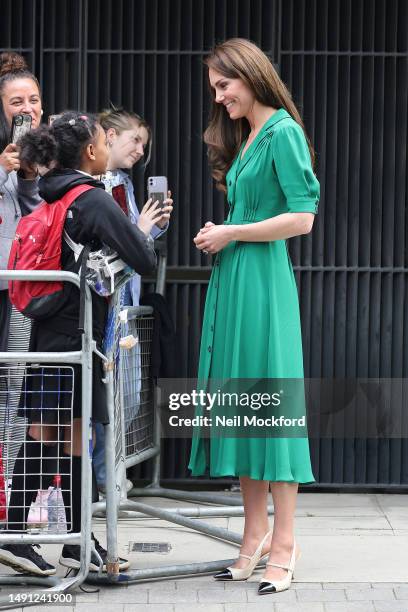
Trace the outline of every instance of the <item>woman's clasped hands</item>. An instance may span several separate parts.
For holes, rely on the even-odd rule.
[[[200,230],[193,240],[197,248],[206,254],[214,254],[222,250],[230,241],[234,239],[232,235],[233,226],[225,225],[216,225],[211,222],[207,222]]]

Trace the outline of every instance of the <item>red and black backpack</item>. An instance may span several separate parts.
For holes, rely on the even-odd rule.
[[[43,202],[30,214],[20,219],[11,248],[8,264],[8,270],[39,271],[51,270],[56,271],[61,270],[62,237],[66,217],[68,209],[79,196],[94,187],[86,184],[75,186],[60,199],[52,203]],[[11,303],[24,315],[35,320],[40,320],[54,315],[62,305],[63,289],[63,282],[55,281],[33,281],[11,280],[9,284],[9,295]]]

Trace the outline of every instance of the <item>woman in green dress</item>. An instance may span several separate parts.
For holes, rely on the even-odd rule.
[[[219,188],[226,192],[229,205],[228,217],[222,226],[207,222],[194,239],[197,248],[216,257],[207,295],[202,334],[198,379],[209,382],[215,379],[303,379],[302,343],[297,290],[286,243],[287,238],[311,232],[319,198],[319,184],[313,172],[314,152],[307,138],[302,121],[288,91],[265,54],[255,44],[243,39],[231,39],[219,45],[205,61],[213,100],[210,122],[205,134],[212,174]],[[219,580],[245,580],[250,576],[262,556],[269,554],[267,567],[259,587],[260,595],[289,588],[298,552],[294,537],[294,514],[299,483],[314,483],[307,434],[300,437],[211,437],[209,446],[199,433],[194,434],[189,467],[194,475],[202,475],[209,469],[211,476],[239,476],[245,512],[245,526],[240,554],[235,564],[214,576]],[[274,527],[270,533],[266,504],[270,486],[274,505]]]

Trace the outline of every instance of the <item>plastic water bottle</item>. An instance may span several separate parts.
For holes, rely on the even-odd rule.
[[[61,476],[57,474],[54,478],[53,487],[48,496],[48,531],[60,533],[66,531],[65,510],[61,487]]]

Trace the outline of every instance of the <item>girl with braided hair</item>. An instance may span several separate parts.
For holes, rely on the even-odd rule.
[[[151,229],[163,213],[153,204],[146,213],[143,231],[133,224],[105,191],[102,183],[93,177],[106,171],[108,156],[105,132],[94,116],[79,112],[65,112],[55,120],[51,127],[43,126],[25,135],[20,140],[21,160],[29,161],[40,169],[39,192],[43,199],[50,203],[57,201],[76,186],[86,185],[92,188],[78,196],[68,209],[64,229],[73,242],[91,246],[92,250],[98,250],[104,244],[114,249],[124,261],[139,274],[150,273],[155,265],[155,253],[148,240]],[[59,455],[59,466],[67,523],[73,532],[80,532],[81,525],[81,366],[74,366],[74,376],[44,376],[45,366],[37,376],[33,367],[25,386],[24,403],[20,413],[29,418],[30,428],[15,465],[8,515],[7,530],[23,530],[34,491],[39,489],[43,444],[54,444],[56,427],[62,427],[63,449]],[[65,282],[63,301],[58,311],[45,319],[33,323],[30,345],[31,351],[76,351],[81,349],[81,335],[78,329],[79,309],[79,289]],[[55,568],[44,560],[30,545],[19,544],[0,547],[0,562],[21,571],[44,575],[55,574]],[[108,416],[101,360],[94,355],[92,398],[92,423],[108,423]],[[93,337],[100,350],[102,345],[108,305],[104,297],[93,293]],[[64,411],[70,418],[70,411],[56,409],[56,395],[73,389],[73,425],[64,421]],[[70,568],[80,568],[80,546],[65,545],[60,558],[60,563]],[[78,271],[74,253],[68,243],[62,240],[61,268],[65,271]],[[94,537],[95,548],[103,561],[103,570],[106,571],[106,551]],[[98,572],[99,564],[93,552],[89,570]],[[129,567],[128,561],[120,558],[120,570]],[[93,501],[98,500],[95,483]],[[29,457],[27,461],[27,441],[30,448]],[[72,465],[72,498],[71,493],[71,461]]]

